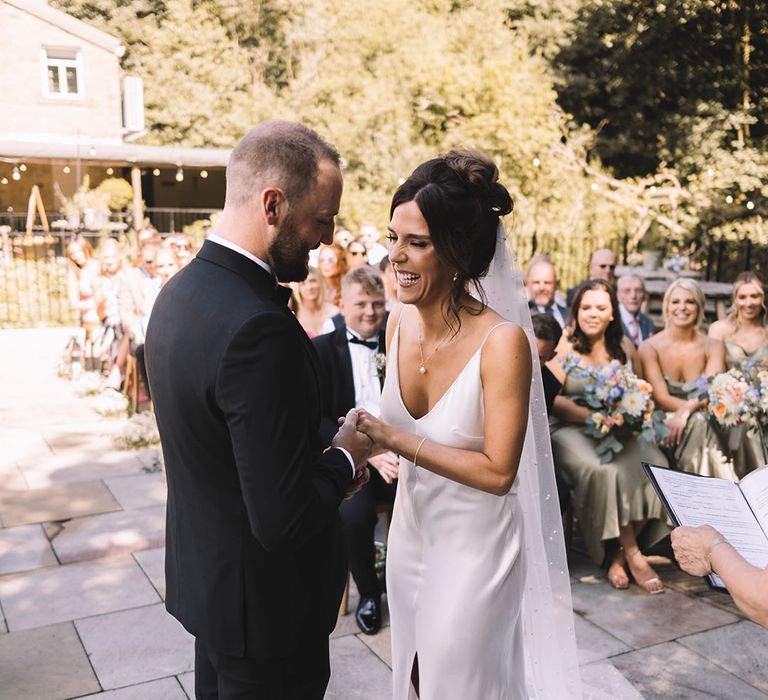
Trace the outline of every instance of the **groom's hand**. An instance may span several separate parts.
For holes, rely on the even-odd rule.
[[[334,437],[331,443],[331,447],[338,447],[346,449],[350,454],[357,470],[355,480],[357,480],[357,474],[367,463],[373,444],[371,440],[364,434],[357,430],[357,422],[358,414],[356,409],[351,409],[346,415],[343,423]]]

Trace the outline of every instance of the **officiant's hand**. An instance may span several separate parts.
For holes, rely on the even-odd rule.
[[[693,576],[703,576],[712,572],[709,556],[711,544],[722,539],[722,535],[714,528],[708,525],[704,525],[697,527],[678,527],[671,532],[671,541],[676,560],[682,569]]]
[[[366,465],[372,449],[372,442],[370,438],[358,429],[358,411],[352,408],[346,415],[343,423],[334,437],[331,443],[331,447],[338,448],[338,447],[346,449],[350,454],[354,462],[355,466],[358,470]]]

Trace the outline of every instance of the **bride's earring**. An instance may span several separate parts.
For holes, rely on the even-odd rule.
[[[458,277],[458,272],[455,272],[453,276],[452,281],[455,283],[457,281]]]

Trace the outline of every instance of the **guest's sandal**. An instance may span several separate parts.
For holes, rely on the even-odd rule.
[[[610,564],[605,577],[613,588],[623,590],[629,587],[630,580],[624,568],[623,564],[617,561],[615,561]]]
[[[656,574],[641,552],[639,548],[634,549],[636,550],[630,551],[624,550],[627,557],[627,562],[632,576],[637,584],[644,590],[651,595],[661,594],[665,592],[664,586],[660,578]],[[638,554],[641,558],[642,562],[645,563],[652,575],[641,579],[634,573],[631,562],[631,558],[636,557]]]

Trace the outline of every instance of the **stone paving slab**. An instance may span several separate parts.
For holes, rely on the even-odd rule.
[[[187,700],[188,697],[179,681],[176,677],[171,677],[114,690],[110,690],[95,694],[86,696],[80,700]]]
[[[574,622],[579,660],[579,664],[588,664],[632,650],[631,648],[611,634],[578,615],[574,615]]]
[[[42,488],[58,483],[90,481],[131,474],[143,473],[145,469],[144,464],[134,453],[113,450],[106,453],[79,457],[75,454],[57,455],[32,463],[24,461],[19,463],[20,469],[30,488]]]
[[[732,625],[678,639],[678,643],[692,650],[722,668],[743,679],[768,695],[768,630],[746,620]]]
[[[5,527],[16,525],[60,520],[101,513],[118,511],[122,508],[102,481],[85,482],[68,483],[18,492],[0,494],[0,517]]]
[[[331,664],[331,677],[325,698],[329,700],[391,700],[392,690],[391,671],[366,645],[355,636],[351,635],[330,641]]]
[[[62,523],[48,523],[44,526],[59,560],[64,563],[100,558],[107,556],[164,546],[165,537],[165,506],[154,506],[140,510],[116,512],[78,518]]]
[[[573,583],[572,590],[574,609],[588,620],[631,647],[635,648],[657,644],[691,634],[718,627],[738,621],[739,617],[711,605],[702,605],[699,601],[670,589],[660,595],[649,595],[634,586],[626,590],[616,590],[604,582],[596,584]]]
[[[137,561],[148,578],[162,599],[164,600],[166,595],[165,572],[164,568],[165,560],[165,547],[144,550],[133,553],[133,557]]]
[[[130,510],[144,508],[151,506],[164,506],[167,499],[167,486],[164,472],[154,472],[122,477],[109,478],[104,482],[124,510]]]
[[[623,673],[642,694],[646,700],[699,700],[703,698],[723,700],[764,700],[767,696],[758,689],[712,663],[676,642],[668,642],[615,657],[610,661]]]
[[[98,616],[76,621],[76,627],[98,678],[104,689],[112,689],[184,673],[193,669],[194,640],[175,619],[168,614],[162,603]]]
[[[100,691],[100,687],[72,623],[68,622],[7,634],[0,637],[0,700],[62,700]]]
[[[382,628],[376,635],[357,634],[357,638],[361,641],[390,668],[392,667],[391,642],[391,627],[387,626]]]
[[[13,631],[31,628],[159,602],[158,595],[137,564],[131,557],[116,557],[111,559],[55,567],[0,578],[0,600],[9,629]]]
[[[29,488],[27,483],[21,471],[15,463],[11,464],[0,465],[0,493],[6,493],[12,491],[23,491]],[[0,522],[2,522],[2,517],[0,514]]]
[[[195,698],[194,685],[195,676],[194,671],[183,674],[177,676],[178,680],[182,686],[188,698],[192,700]]]
[[[41,526],[34,524],[0,529],[0,575],[8,574],[56,565],[58,561]]]
[[[600,662],[581,666],[580,671],[583,690],[587,695],[593,688],[603,693],[606,700],[611,700],[619,696],[624,700],[643,700],[644,696],[609,662]]]
[[[53,454],[58,455],[64,455],[74,453],[79,456],[113,451],[115,447],[113,434],[104,434],[104,427],[100,426],[96,431],[84,431],[80,429],[66,428],[60,428],[54,431],[47,431],[43,433],[43,438]]]

